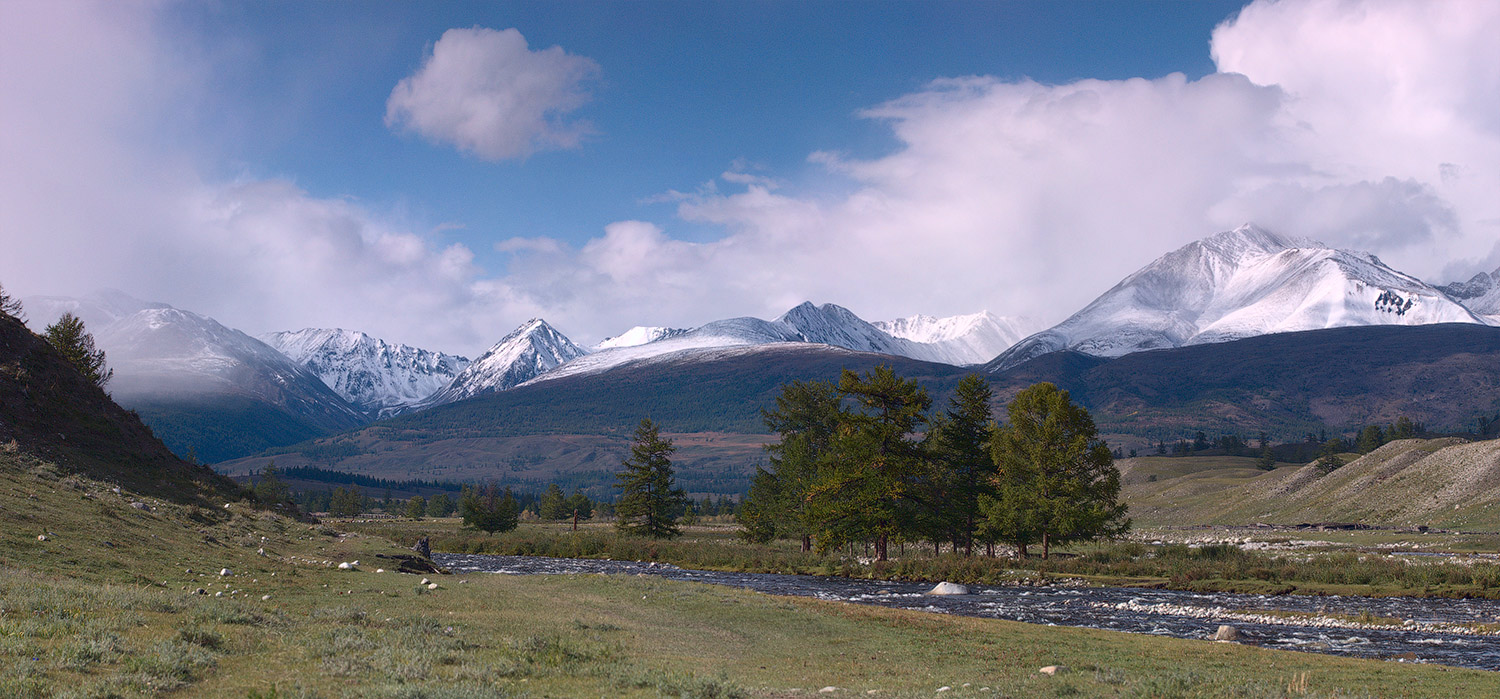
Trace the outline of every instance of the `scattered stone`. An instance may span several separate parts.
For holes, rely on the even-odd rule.
[[[266,556],[266,552],[264,548],[260,548],[256,551],[258,555],[263,557]]]
[[[222,592],[224,591],[216,591],[214,595],[216,597],[222,597],[224,593]]]
[[[262,602],[263,601],[268,601],[272,598],[270,594],[266,594],[261,597]]]
[[[137,501],[135,502],[131,502],[130,506],[136,509],[146,511],[150,511],[151,507],[147,504],[143,502]]]
[[[198,595],[206,595],[207,593],[206,589],[200,587],[195,590],[193,594]]]
[[[48,540],[48,538],[45,534],[43,535],[38,535],[37,539],[38,541],[42,541],[44,542]]]
[[[951,686],[945,686],[939,687],[936,691],[937,693],[941,693],[951,691]]]
[[[427,585],[431,582],[429,579],[424,577],[420,582],[419,584],[423,585]]]
[[[220,577],[232,575],[230,569],[226,568],[222,568],[219,573]]]
[[[341,570],[351,570],[354,566],[349,562],[340,562],[337,567]]]
[[[970,594],[970,590],[966,586],[949,582],[941,582],[924,594],[941,596],[954,595],[965,595]]]
[[[1040,668],[1038,672],[1043,675],[1049,676],[1053,676],[1067,673],[1069,670],[1068,666],[1060,665],[1051,665]]]
[[[832,686],[825,686],[817,691],[821,694],[830,694],[838,692],[839,688]]]
[[[376,572],[377,574],[381,574],[385,572],[385,569],[381,568],[377,568]]]
[[[1230,642],[1237,641],[1241,635],[1235,627],[1228,625],[1220,625],[1214,635],[1212,640],[1224,642]]]
[[[431,590],[435,590],[439,588],[439,584],[434,582],[427,585],[427,589]]]

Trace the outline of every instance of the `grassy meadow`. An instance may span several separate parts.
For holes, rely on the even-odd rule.
[[[464,537],[451,522],[392,522],[389,540],[366,531],[374,524],[304,524],[236,502],[195,507],[132,494],[12,452],[0,457],[0,697],[208,696],[213,697],[572,697],[576,696],[785,697],[836,687],[834,695],[919,696],[1001,696],[1434,696],[1500,693],[1500,674],[1265,650],[1253,647],[945,616],[793,598],[649,578],[596,576],[408,575],[389,571],[418,527],[447,527],[442,536]],[[725,546],[733,545],[722,527],[689,535]],[[561,538],[572,534],[530,525],[517,536]],[[1039,667],[1057,664],[1072,670],[1056,677],[1040,675]],[[357,560],[356,570],[339,570],[337,563]],[[435,590],[418,584],[424,576],[438,583]]]

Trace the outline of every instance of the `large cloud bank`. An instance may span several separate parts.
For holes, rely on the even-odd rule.
[[[728,172],[711,184],[684,183],[675,221],[620,220],[583,245],[545,237],[498,241],[512,261],[508,270],[481,270],[467,248],[440,244],[423,227],[348,201],[310,197],[286,181],[211,181],[180,152],[121,145],[120,130],[136,126],[147,100],[190,96],[201,78],[152,48],[160,38],[147,17],[104,22],[72,5],[10,3],[0,11],[0,86],[0,124],[0,235],[11,254],[0,257],[0,281],[23,290],[101,283],[206,312],[252,331],[337,324],[446,350],[474,352],[528,316],[542,315],[582,341],[597,339],[636,324],[687,325],[734,314],[773,315],[804,299],[842,303],[869,318],[978,310],[1058,321],[1134,269],[1181,243],[1252,220],[1281,232],[1375,252],[1394,265],[1439,282],[1500,264],[1500,59],[1500,2],[1310,0],[1254,3],[1213,32],[1212,51],[1220,72],[1193,81],[1180,75],[1051,85],[979,76],[943,79],[855,116],[888,125],[899,145],[884,156],[857,160],[831,150],[808,156],[817,191],[780,187],[763,173]],[[556,48],[532,53],[519,34],[476,29],[445,33],[422,68],[395,88],[387,110],[394,124],[493,160],[578,143],[579,126],[560,120],[581,98],[576,86],[597,68]],[[517,65],[554,79],[538,92],[486,79]],[[685,222],[722,231],[712,242],[687,242],[672,235]],[[46,37],[82,31],[91,37],[82,56]],[[502,95],[540,94],[536,109],[508,113]],[[52,66],[43,81],[22,59]]]

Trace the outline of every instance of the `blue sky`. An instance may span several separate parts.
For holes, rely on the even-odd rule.
[[[533,3],[0,2],[0,204],[0,282],[22,294],[82,294],[103,286],[205,313],[250,332],[341,326],[439,350],[475,354],[528,318],[540,315],[583,343],[639,325],[691,326],[737,314],[771,318],[803,300],[840,303],[868,319],[989,311],[1058,323],[1132,271],[1182,244],[1251,220],[1277,232],[1377,254],[1390,265],[1438,284],[1500,266],[1500,42],[1500,4],[1481,0],[1257,0],[1249,4],[1214,2],[544,2]]]
[[[653,199],[669,190],[690,190],[739,164],[816,188],[822,171],[807,172],[808,153],[831,149],[870,158],[898,147],[888,130],[855,112],[914,91],[935,78],[978,74],[1059,84],[1083,78],[1157,77],[1178,71],[1194,78],[1213,72],[1207,37],[1212,28],[1239,9],[1238,2],[1073,3],[1044,2],[695,2],[399,3],[365,4],[268,2],[243,5],[182,5],[172,17],[212,53],[224,52],[207,126],[219,120],[236,138],[219,144],[222,175],[290,178],[316,197],[354,197],[375,208],[403,209],[417,221],[463,226],[441,234],[471,246],[486,267],[498,272],[506,260],[488,245],[503,238],[549,236],[580,244],[620,219],[672,220],[674,205]],[[415,70],[446,29],[476,27],[518,29],[534,50],[555,46],[599,63],[599,76],[585,84],[593,99],[573,114],[592,123],[596,131],[577,148],[539,153],[520,160],[490,162],[385,126],[383,115],[392,86]],[[674,234],[699,241],[719,235],[713,228],[678,222]]]

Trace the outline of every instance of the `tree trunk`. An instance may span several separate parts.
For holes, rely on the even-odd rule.
[[[1029,554],[1027,550],[1027,545],[1023,543],[1017,545],[1017,553],[1018,557],[1024,559],[1029,557]]]
[[[811,550],[811,536],[808,534],[803,534],[801,538],[801,552],[807,552]]]
[[[578,511],[575,509],[573,512],[573,516],[572,531],[577,531],[579,518]]]
[[[876,555],[878,561],[888,561],[888,539],[886,534],[883,533],[878,535],[876,542]]]
[[[1045,561],[1049,558],[1050,546],[1050,538],[1048,533],[1044,531],[1042,537],[1042,542],[1043,552],[1042,557]]]

